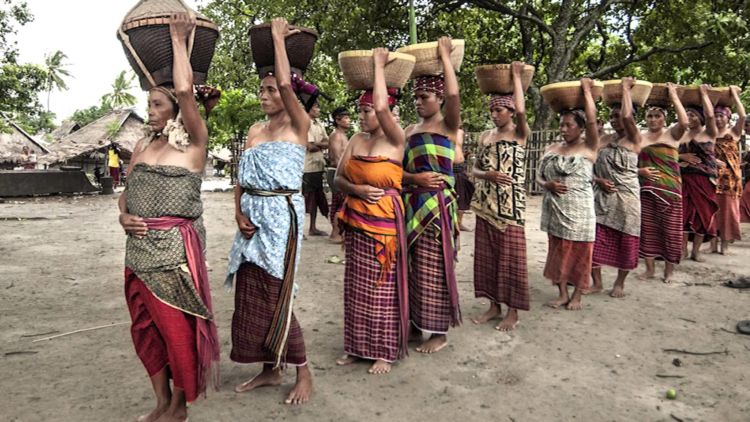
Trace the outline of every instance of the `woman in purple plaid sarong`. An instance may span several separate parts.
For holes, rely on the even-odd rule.
[[[530,130],[526,117],[524,94],[521,78],[524,63],[512,62],[514,90],[513,95],[492,95],[488,109],[495,128],[480,134],[479,151],[472,173],[477,180],[476,191],[471,205],[476,214],[476,223],[474,273],[475,296],[490,299],[489,310],[471,319],[473,323],[480,324],[502,317],[502,321],[494,328],[500,331],[512,331],[518,322],[518,309],[529,311],[529,292],[524,224],[525,198],[525,145]],[[503,318],[501,304],[508,306],[508,313]]]
[[[374,88],[364,92],[358,102],[360,123],[363,130],[352,137],[340,160],[334,183],[347,197],[338,217],[345,232],[346,264],[344,282],[344,356],[336,361],[338,365],[348,365],[362,359],[373,362],[368,373],[378,375],[390,372],[392,362],[406,354],[408,339],[408,309],[403,204],[400,194],[403,173],[401,165],[405,142],[405,134],[390,111],[397,101],[386,87],[385,68],[389,54],[386,48],[378,48],[373,51],[374,65]]]

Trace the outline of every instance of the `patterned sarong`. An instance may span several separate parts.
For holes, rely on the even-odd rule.
[[[453,171],[456,183],[457,205],[459,211],[464,211],[468,210],[475,190],[475,186],[469,178],[466,171],[466,163],[453,164]]]
[[[575,241],[564,239],[548,234],[548,252],[543,274],[544,277],[552,281],[553,284],[572,284],[578,289],[588,289],[591,276],[592,260],[594,242],[589,242]]]
[[[595,238],[595,228],[596,222],[592,183],[593,163],[582,155],[566,156],[550,152],[543,157],[540,164],[540,172],[544,181],[559,180],[567,186],[567,192],[559,196],[545,190],[542,205],[541,230],[555,237],[580,242],[593,242]]]
[[[242,363],[261,363],[277,365],[278,356],[265,346],[266,335],[273,329],[271,324],[282,290],[283,280],[273,276],[257,265],[253,263],[246,262],[241,265],[237,272],[235,290],[235,307],[232,319],[232,328],[231,332],[232,344],[230,359],[235,362]],[[284,361],[285,365],[300,366],[307,364],[303,334],[296,317],[292,311],[288,331]]]
[[[742,179],[740,158],[738,142],[733,139],[730,133],[725,136],[716,140],[715,150],[717,160],[721,160],[727,165],[723,168],[719,168],[716,186],[717,198],[719,209],[716,216],[717,232],[722,241],[728,241],[741,240],[740,221],[740,199],[742,195]]]
[[[477,157],[479,169],[485,171],[498,171],[509,175],[514,180],[510,186],[503,186],[488,180],[481,179],[477,180],[477,190],[472,202],[472,208],[477,214],[476,222],[474,260],[474,284],[476,297],[485,297],[496,303],[503,303],[514,309],[529,310],[529,291],[524,222],[525,224],[525,148],[516,142],[500,141],[495,143],[482,146]]]
[[[502,232],[482,217],[478,215],[476,221],[474,260],[474,280],[475,298],[484,297],[498,304],[505,304],[511,308],[528,311],[530,307],[530,297],[528,279],[525,232],[523,226],[508,225]]]
[[[658,169],[660,177],[654,181],[641,178],[641,229],[639,255],[645,258],[661,258],[672,264],[679,264],[682,256],[682,181],[679,164],[679,154],[677,149],[667,144],[652,144],[642,149],[639,155],[639,167],[652,167]]]
[[[592,262],[593,268],[608,266],[627,271],[634,270],[638,264],[639,248],[640,240],[638,236],[633,236],[623,232],[601,224],[597,224],[596,229],[596,240],[593,251]]]
[[[366,184],[386,190],[386,195],[374,204],[353,196],[348,196],[338,216],[339,220],[346,231],[345,308],[345,353],[362,357],[392,361],[407,354],[408,344],[408,312],[407,253],[403,205],[400,192],[403,174],[401,163],[390,160],[385,157],[370,157],[354,156],[344,166],[344,175],[349,181],[357,185]],[[380,343],[386,338],[396,346],[393,350]],[[394,311],[397,323],[395,330],[389,329]],[[377,264],[378,272],[373,276],[373,263]]]
[[[267,304],[275,309],[268,322],[265,326],[269,327],[263,345],[254,348],[264,347],[275,356],[275,365],[280,366],[286,353],[296,287],[294,278],[300,252],[304,219],[303,203],[299,191],[301,184],[305,147],[284,141],[264,142],[243,152],[238,171],[238,182],[243,189],[240,204],[242,212],[258,228],[253,236],[247,240],[238,230],[230,252],[228,273],[225,284],[231,288],[233,278],[243,263],[248,262],[259,266],[268,275],[259,275],[264,280],[270,278],[283,280],[276,302]],[[236,307],[234,320],[240,321],[246,318],[240,313],[248,311]],[[254,336],[245,341],[255,341]],[[233,333],[240,329],[233,326]],[[237,335],[243,335],[241,330]],[[265,295],[270,298],[275,296]]]
[[[714,219],[718,209],[718,204],[716,200],[716,186],[713,182],[717,175],[717,169],[714,142],[697,142],[692,139],[689,143],[680,145],[679,153],[694,153],[701,161],[697,164],[690,164],[681,169],[683,182],[683,231],[712,237],[716,235]]]
[[[740,204],[741,198],[726,194],[717,194],[718,211],[715,217],[717,234],[722,241],[727,241],[732,242],[736,240],[741,240],[741,234],[740,223],[741,219],[740,210]]]
[[[415,173],[430,171],[444,174],[444,185],[438,189],[418,188],[405,188],[404,195],[407,240],[410,253],[410,271],[409,276],[410,298],[410,308],[413,322],[426,331],[445,333],[449,327],[438,320],[446,316],[450,326],[461,324],[461,315],[458,300],[458,291],[454,267],[456,238],[458,234],[456,200],[453,187],[455,183],[452,171],[452,161],[455,153],[453,143],[445,136],[436,134],[422,133],[409,137],[405,151],[404,171]],[[426,310],[429,305],[423,302],[418,305],[414,305],[420,297],[433,303],[443,297],[447,303],[443,303],[426,312],[430,315],[423,317],[415,314]],[[450,310],[444,315],[439,313],[446,308]],[[417,293],[412,289],[428,289]],[[416,324],[418,320],[423,321],[423,325]],[[448,297],[442,296],[443,289]]]
[[[186,395],[189,402],[205,392],[209,378],[218,389],[218,368],[215,364],[219,359],[219,345],[216,327],[213,318],[212,304],[203,248],[205,236],[201,218],[202,206],[200,199],[201,176],[180,167],[139,163],[135,165],[127,183],[127,208],[129,213],[143,217],[148,227],[148,234],[142,238],[128,236],[126,248],[126,293],[133,320],[133,339],[139,338],[137,321],[142,315],[140,308],[146,307],[147,319],[159,320],[162,307],[152,305],[157,300],[174,309],[195,317],[190,324],[195,333],[189,337],[195,350],[195,368],[181,368],[190,373],[179,375],[185,379],[195,377],[194,389]],[[154,350],[150,351],[139,348],[138,353],[145,364],[144,356],[152,354],[158,358],[164,349],[158,345],[163,343],[167,350],[173,350],[175,338],[160,331],[157,324],[157,330],[164,341],[154,341]],[[141,297],[142,306],[132,303],[135,296]],[[138,286],[145,287],[153,297],[148,296],[145,290]],[[166,321],[163,329],[168,330]]]

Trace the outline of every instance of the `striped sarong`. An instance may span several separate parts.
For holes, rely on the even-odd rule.
[[[548,234],[548,252],[543,274],[545,278],[551,280],[553,284],[572,284],[578,289],[585,289],[589,287],[591,275],[593,248],[594,242],[575,241],[564,239]]]
[[[235,309],[232,320],[232,350],[230,356],[231,360],[240,363],[261,363],[278,365],[278,355],[265,346],[265,340],[269,331],[273,329],[272,321],[282,290],[283,280],[272,276],[255,264],[246,262],[242,264],[237,272],[235,287]],[[304,340],[300,326],[293,312],[289,324],[285,353],[283,357],[283,363],[294,366],[301,366],[307,363]]]
[[[682,226],[682,201],[680,197],[666,199],[648,191],[643,191],[641,197],[641,218],[641,232],[639,250],[640,257],[647,258],[659,258],[673,264],[679,264],[682,257],[682,243],[683,239]]]
[[[597,224],[596,231],[596,239],[593,251],[592,262],[592,268],[608,266],[627,271],[634,270],[638,264],[639,247],[640,241],[639,237],[631,235],[601,224]]]
[[[474,278],[475,298],[484,297],[498,304],[504,304],[514,309],[529,311],[530,307],[530,299],[528,279],[525,230],[523,226],[508,225],[503,232],[480,216],[476,220],[474,263]]]

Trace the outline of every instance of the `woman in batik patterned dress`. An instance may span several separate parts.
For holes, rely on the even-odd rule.
[[[481,133],[479,141],[479,152],[472,172],[476,180],[476,190],[471,206],[476,214],[474,265],[474,282],[475,296],[490,300],[489,309],[483,314],[471,319],[473,323],[479,324],[502,317],[502,321],[494,327],[500,331],[509,331],[514,329],[519,320],[518,310],[528,311],[530,307],[525,234],[525,144],[530,131],[526,118],[525,102],[521,79],[524,63],[514,61],[511,66],[514,89],[513,95],[491,95],[489,107],[490,115],[495,128]],[[503,318],[501,304],[508,306],[508,311]]]

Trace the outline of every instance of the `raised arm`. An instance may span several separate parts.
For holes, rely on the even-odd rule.
[[[191,145],[206,149],[208,142],[208,133],[206,125],[199,112],[193,89],[193,71],[188,56],[187,48],[189,38],[196,25],[196,20],[194,15],[186,13],[178,13],[171,16],[170,23],[170,34],[172,43],[173,59],[173,80],[174,88],[184,126],[190,138]]]
[[[377,48],[373,50],[374,66],[374,76],[373,99],[375,113],[388,142],[398,147],[402,147],[405,143],[405,132],[397,122],[390,109],[388,103],[388,97],[384,67],[388,61],[389,51],[385,48]]]
[[[290,30],[286,19],[280,18],[274,18],[271,24],[272,36],[274,44],[275,70],[275,75],[280,95],[285,108],[290,117],[292,126],[297,134],[299,143],[303,145],[307,145],[307,138],[310,125],[310,120],[309,116],[295,94],[292,84],[291,77],[291,70],[286,50],[285,39],[289,36],[299,32],[299,30]]]
[[[585,140],[587,147],[593,151],[598,151],[599,143],[599,136],[597,122],[595,101],[594,101],[592,92],[593,82],[590,78],[581,78],[581,85],[584,95],[585,103],[584,108],[586,119],[586,138]]]
[[[622,93],[621,116],[625,132],[628,139],[636,145],[640,145],[641,141],[641,134],[637,126],[633,113],[633,107],[631,90],[635,82],[632,77],[624,77],[622,80]]]
[[[732,131],[736,138],[740,138],[744,129],[746,118],[746,112],[739,95],[740,93],[740,87],[733,85],[729,87],[732,95],[733,102],[738,115],[738,119],[734,126],[732,127]]]
[[[529,127],[526,114],[524,93],[522,83],[522,75],[524,68],[524,63],[522,62],[514,61],[511,66],[514,87],[513,88],[513,98],[515,110],[516,122],[516,137],[525,141],[531,131]]]
[[[452,64],[450,60],[450,55],[452,48],[452,41],[450,37],[441,37],[438,41],[438,52],[444,71],[445,88],[444,89],[444,121],[447,128],[452,132],[457,131],[461,125],[461,107],[458,81]]]
[[[700,84],[700,91],[706,125],[705,126],[705,131],[707,135],[713,139],[715,139],[718,133],[718,129],[716,125],[715,117],[714,112],[713,105],[708,95],[708,89],[711,87],[707,84]]]
[[[671,127],[670,132],[671,135],[674,140],[681,140],[688,128],[688,120],[687,113],[681,101],[677,92],[677,86],[670,82],[667,85],[669,95],[675,110],[677,122]]]

